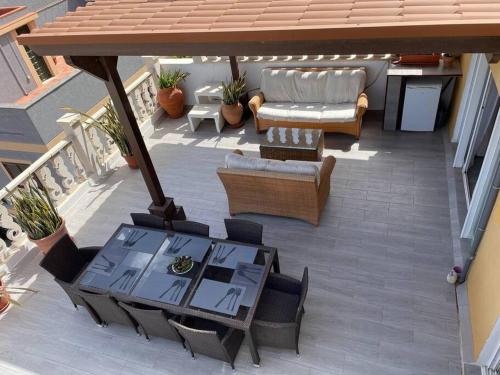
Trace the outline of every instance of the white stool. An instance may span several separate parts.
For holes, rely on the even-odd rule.
[[[188,118],[191,130],[194,132],[199,125],[203,119],[213,119],[218,133],[220,133],[224,125],[224,120],[222,116],[220,104],[195,104],[188,114]]]

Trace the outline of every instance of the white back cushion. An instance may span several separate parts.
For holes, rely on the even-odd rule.
[[[330,104],[353,103],[357,101],[359,95],[364,91],[366,78],[366,74],[364,70],[360,69],[351,69],[349,70],[334,70],[328,71],[326,86],[326,90],[324,102]]]
[[[293,97],[292,93],[294,90],[294,70],[289,70],[273,69],[265,68],[262,72],[260,89],[264,95],[265,100],[271,102],[293,102]]]
[[[264,159],[252,157],[248,157],[240,155],[235,153],[232,153],[225,156],[225,167],[235,169],[243,169],[264,171],[269,161],[268,159]]]
[[[323,103],[325,100],[325,92],[327,81],[327,71],[311,72],[305,72],[297,70],[294,73],[294,86],[291,94],[294,103]]]

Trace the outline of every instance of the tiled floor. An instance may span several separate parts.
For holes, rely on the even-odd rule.
[[[446,284],[445,276],[453,261],[451,242],[443,138],[439,132],[432,134],[385,133],[380,130],[380,121],[367,119],[360,143],[347,136],[327,135],[325,154],[335,155],[338,161],[332,177],[332,192],[318,228],[297,220],[257,215],[240,215],[265,224],[264,243],[279,247],[282,272],[299,277],[304,266],[310,266],[310,286],[300,340],[302,355],[298,359],[292,351],[260,348],[262,367],[252,367],[248,347],[244,343],[235,364],[239,374],[259,374],[428,375],[459,374],[459,338],[454,288]],[[35,296],[24,298],[21,308],[12,308],[0,320],[0,374],[219,374],[232,372],[228,365],[203,357],[193,361],[183,349],[174,343],[159,339],[148,342],[127,329],[115,326],[97,328],[83,310],[75,311],[60,288],[37,266],[40,256],[35,254],[17,269],[13,277],[19,284],[30,284],[41,291]],[[255,134],[251,123],[238,130],[226,130],[219,137],[211,123],[203,123],[195,134],[189,133],[186,118],[174,122],[166,120],[161,129],[148,139],[152,157],[167,195],[175,197],[176,203],[184,206],[190,219],[210,223],[212,236],[224,236],[223,219],[228,216],[225,192],[215,173],[216,168],[223,165],[225,155],[234,148],[241,148],[246,154],[257,155],[260,136]],[[150,201],[139,172],[121,167],[103,184],[90,189],[66,218],[71,232],[80,245],[103,244],[120,222],[129,222],[128,212],[145,210]]]

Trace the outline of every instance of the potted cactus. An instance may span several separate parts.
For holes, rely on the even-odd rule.
[[[112,141],[118,148],[130,169],[138,169],[138,164],[136,159],[132,152],[126,136],[124,132],[123,127],[114,108],[110,102],[104,105],[106,110],[103,116],[98,120],[90,116],[83,112],[71,107],[64,107],[63,109],[69,112],[76,113],[92,122],[95,127],[110,137]]]
[[[241,127],[243,124],[242,120],[244,108],[240,102],[240,97],[244,94],[246,86],[246,73],[237,79],[233,80],[229,83],[221,82],[223,90],[223,95],[222,114],[225,120],[226,120],[230,127],[235,128]]]
[[[190,73],[179,70],[168,70],[160,73],[158,81],[159,86],[158,95],[158,102],[171,118],[178,118],[182,116],[184,112],[184,94],[178,85],[188,77]]]
[[[13,207],[12,215],[15,221],[28,236],[29,240],[37,245],[40,250],[45,254],[49,252],[53,245],[68,232],[63,218],[58,213],[48,194],[47,190],[43,187],[39,187],[34,182],[29,182],[26,187],[18,189],[16,193],[11,196]]]

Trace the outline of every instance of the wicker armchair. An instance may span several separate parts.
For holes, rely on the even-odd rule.
[[[185,220],[172,220],[171,225],[173,230],[178,232],[182,232],[182,233],[199,235],[209,237],[209,226],[198,222]]]
[[[131,217],[134,224],[134,225],[147,227],[161,229],[166,229],[166,227],[165,220],[158,216],[150,214],[144,213],[130,213]]]
[[[97,254],[102,247],[89,247],[77,248],[72,239],[67,234],[54,245],[49,253],[40,261],[40,266],[46,270],[54,276],[54,280],[60,285],[69,297],[75,308],[78,306],[86,306],[72,283],[78,278],[81,273]]]
[[[303,274],[302,281],[297,280],[285,275],[279,274],[271,274],[268,279],[260,301],[252,328],[256,341],[258,345],[294,349],[296,350],[297,355],[299,355],[299,348],[298,344],[302,317],[305,312],[304,304],[308,288],[308,268],[306,267]]]
[[[170,324],[175,327],[187,343],[193,357],[195,352],[201,354],[229,363],[234,371],[234,362],[245,334],[241,331],[226,327],[215,322],[197,318],[187,318],[183,324],[177,322],[173,320],[169,320]]]
[[[123,302],[118,302],[118,305],[125,310],[132,316],[142,329],[145,336],[148,341],[150,340],[150,336],[154,336],[161,337],[180,342],[184,346],[183,340],[178,333],[168,322],[169,318],[174,318],[174,315],[166,312],[160,309],[157,309],[145,306],[139,306],[127,304]]]
[[[234,215],[238,213],[258,213],[297,218],[307,221],[314,225],[319,225],[321,213],[327,201],[330,191],[330,178],[337,160],[332,156],[327,156],[324,160],[321,168],[319,185],[316,176],[246,169],[226,168],[218,168],[217,173],[225,188],[228,200],[230,214]],[[242,154],[239,149],[233,152]]]

